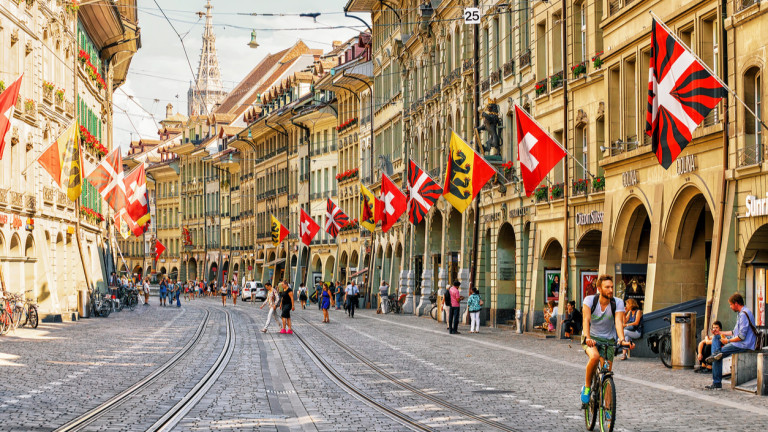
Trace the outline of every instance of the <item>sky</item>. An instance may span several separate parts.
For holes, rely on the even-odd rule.
[[[206,0],[156,0],[182,38],[178,37],[153,0],[138,0],[139,25],[141,29],[142,46],[132,60],[127,80],[114,94],[114,143],[120,145],[125,152],[132,140],[137,140],[139,136],[156,140],[159,123],[165,116],[165,106],[172,103],[175,111],[186,115],[187,92],[198,67],[205,17],[199,18],[196,12],[204,12]],[[291,46],[300,38],[311,48],[329,51],[333,40],[345,41],[365,28],[359,21],[344,16],[343,9],[348,0],[212,0],[214,29],[222,82],[225,90],[231,90],[265,56]],[[321,12],[315,24],[312,18],[294,16],[254,16],[241,14],[295,14],[307,12]],[[257,33],[258,48],[253,49],[247,46],[253,28]],[[359,14],[365,21],[370,22],[369,15]],[[327,29],[336,26],[350,26],[337,29]],[[193,67],[191,71],[187,58]]]

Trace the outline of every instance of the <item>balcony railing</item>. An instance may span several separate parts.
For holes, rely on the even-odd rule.
[[[488,79],[484,79],[486,80],[481,81],[480,85],[482,93],[483,92],[485,92],[489,90],[490,88],[490,80]]]
[[[739,3],[738,7],[738,11],[744,10],[745,9],[759,2],[759,0],[741,0]]]
[[[493,72],[492,72],[490,76],[490,84],[493,85],[499,84],[501,81],[501,70],[497,70]]]
[[[528,49],[520,55],[519,60],[519,68],[523,68],[530,65],[531,63],[531,53],[530,49]]]
[[[510,60],[503,65],[503,76],[506,77],[514,73],[515,60]]]
[[[765,160],[766,149],[760,144],[755,144],[753,143],[743,148],[737,149],[737,163],[738,167],[741,167],[759,164]]]

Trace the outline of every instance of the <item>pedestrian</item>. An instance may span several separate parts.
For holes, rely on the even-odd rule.
[[[452,334],[459,334],[458,329],[460,302],[462,299],[459,292],[460,282],[456,279],[448,291],[448,295],[450,299],[450,309],[449,320],[450,324],[449,333]]]
[[[321,281],[318,281],[317,286],[316,284],[314,296],[318,306],[318,309],[321,310],[321,297],[323,289],[325,285],[325,283]]]
[[[226,305],[226,302],[228,290],[226,284],[227,283],[222,283],[220,291],[221,294],[223,307],[227,306]],[[214,288],[215,286],[215,281],[214,283]]]
[[[330,308],[331,298],[331,286],[326,286],[323,291],[321,299],[323,315],[323,323],[330,323],[328,309]]]
[[[267,291],[266,299],[265,300],[260,307],[261,310],[267,304],[269,308],[267,319],[263,328],[261,331],[265,334],[267,332],[269,325],[273,317],[278,326],[281,326],[281,323],[278,319],[276,311],[279,305],[280,299],[278,295],[277,290],[272,288],[271,282],[265,282],[265,288]]]
[[[144,280],[142,288],[143,288],[144,300],[144,305],[147,306],[150,304],[148,302],[149,298],[150,291],[149,284],[149,279],[147,276]]]
[[[331,294],[335,292],[336,286],[340,283],[337,280],[335,284],[332,280],[329,284],[328,288],[328,292],[330,296],[330,304],[332,307],[335,303],[335,299],[333,294]]]
[[[354,319],[354,312],[357,305],[358,301],[359,290],[356,284],[353,281],[348,287],[346,293],[346,298],[345,300],[347,304],[348,308],[347,312],[349,317]]]
[[[469,297],[467,302],[467,306],[470,316],[470,321],[471,325],[470,329],[470,333],[479,333],[479,326],[480,322],[479,317],[483,304],[483,300],[479,297],[479,292],[476,288],[472,288],[472,293]]]
[[[306,283],[301,282],[299,288],[299,298],[302,309],[305,309],[306,304],[307,300],[307,290],[305,284]]]
[[[232,286],[231,290],[232,292],[232,296],[233,306],[237,306],[236,305],[237,298],[239,294],[239,287],[236,280],[232,280]]]
[[[698,345],[697,350],[697,358],[699,362],[699,368],[693,371],[697,373],[712,373],[711,365],[705,364],[704,359],[712,355],[712,340],[718,336],[711,336],[707,334]],[[717,319],[712,325],[711,329],[713,334],[722,331],[722,323]]]
[[[379,289],[380,305],[380,309],[382,314],[386,314],[388,312],[389,300],[389,287],[386,281],[382,280]]]
[[[180,298],[181,298],[182,285],[180,281],[176,281],[175,286],[175,297],[177,308],[181,306]]]
[[[190,299],[190,295],[189,291],[190,291],[189,285],[190,285],[189,281],[185,282],[183,287],[184,293],[184,299],[187,303]]]
[[[712,355],[706,358],[705,362],[712,365],[713,377],[713,383],[704,388],[711,390],[722,388],[722,359],[736,353],[750,351],[756,349],[757,335],[757,330],[754,325],[754,317],[752,312],[748,308],[744,306],[744,300],[741,294],[735,293],[728,300],[730,309],[738,314],[737,321],[733,331],[721,331],[713,332],[714,336],[712,342]]]
[[[624,327],[625,341],[629,342],[640,339],[643,333],[642,318],[642,312],[639,308],[639,306],[635,299],[629,298],[625,303],[625,318]],[[628,359],[630,355],[629,350],[623,349],[623,355],[619,358],[622,360]]]
[[[450,323],[449,319],[450,309],[450,299],[449,294],[450,284],[444,288],[440,289],[438,294],[442,296],[443,300],[442,311],[443,319],[446,324],[446,329],[450,331]]]
[[[344,287],[340,284],[338,284],[336,288],[335,294],[336,300],[336,309],[338,310],[340,309],[343,302],[344,291]],[[346,305],[344,305],[344,309],[346,310]]]
[[[281,301],[281,305],[282,311],[281,315],[283,328],[282,327],[281,333],[292,334],[291,319],[291,311],[295,310],[294,305],[294,295],[292,290],[285,280],[283,282],[283,289]]]
[[[159,289],[160,305],[164,307],[167,304],[165,303],[168,290],[168,288],[167,283],[164,277],[161,277],[161,280]]]
[[[566,315],[563,322],[563,326],[566,338],[569,338],[573,335],[580,335],[582,331],[583,321],[583,317],[580,311],[576,307],[576,302],[572,300],[566,306]]]

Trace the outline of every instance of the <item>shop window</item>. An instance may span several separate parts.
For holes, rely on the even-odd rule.
[[[552,170],[552,175],[553,183],[558,184],[563,182],[563,158],[558,163]],[[564,148],[566,143],[563,143],[563,131],[562,130],[554,132],[553,136],[559,144],[560,143]]]
[[[602,20],[603,14],[603,1],[596,1],[592,3],[595,9],[593,16],[594,22],[593,27],[595,31],[594,50],[592,54],[600,52],[603,50],[603,31],[601,27]]]
[[[587,177],[584,167],[588,166],[588,155],[587,138],[586,127],[582,127],[578,128],[575,128],[574,147],[574,157],[582,164],[574,163],[574,177],[577,179],[583,179]]]
[[[493,20],[493,29],[494,51],[494,56],[493,61],[494,66],[493,69],[497,70],[501,68],[501,45],[502,41],[500,32],[500,28],[499,19],[497,18]]]

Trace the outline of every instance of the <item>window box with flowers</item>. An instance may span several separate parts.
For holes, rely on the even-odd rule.
[[[65,5],[65,10],[68,12],[73,14],[79,10],[79,2],[76,0],[70,0],[72,1],[67,1]]]
[[[550,77],[550,82],[552,90],[554,91],[554,90],[563,86],[563,71],[561,71],[554,74]]]
[[[605,177],[603,176],[599,176],[592,179],[592,189],[595,191],[604,191],[605,189]]]
[[[515,171],[514,162],[510,160],[506,162],[501,165],[505,179],[509,181],[512,176],[514,175]]]
[[[358,219],[352,219],[351,221],[344,226],[339,230],[340,233],[344,233],[359,230],[359,223]]]
[[[537,97],[542,95],[546,93],[547,91],[547,80],[546,78],[536,83],[535,88],[536,95]]]
[[[53,94],[55,87],[53,83],[48,81],[44,81],[42,85],[43,89],[43,96],[46,101],[51,102],[53,101]]]
[[[81,49],[78,55],[78,60],[93,83],[99,90],[106,88],[106,84],[101,74],[97,70],[96,66],[91,63],[90,57],[87,52]]]
[[[336,127],[337,132],[341,133],[352,129],[352,127],[356,125],[358,121],[358,119],[356,118],[352,118],[342,123]]]
[[[586,195],[588,187],[588,181],[585,179],[577,179],[572,181],[572,193],[574,196],[581,195]]]
[[[548,201],[548,190],[547,186],[540,186],[534,190],[534,196],[537,203],[541,202],[545,202]]]
[[[562,183],[557,183],[555,184],[549,188],[550,195],[550,199],[552,200],[559,199],[563,198],[564,192],[564,184]]]
[[[28,114],[32,114],[35,109],[36,104],[35,103],[33,99],[28,98],[24,100],[24,105],[25,113]]]
[[[587,69],[586,65],[586,61],[584,61],[580,63],[571,67],[572,73],[574,78],[578,78],[581,75],[586,73]]]
[[[107,149],[100,143],[98,139],[89,132],[85,126],[80,125],[79,129],[80,137],[81,142],[84,147],[89,150],[97,157],[102,157],[107,154]]]
[[[57,107],[61,107],[63,108],[65,93],[64,89],[58,88],[55,91],[55,99],[56,105]]]
[[[94,210],[87,207],[81,207],[81,212],[83,217],[88,221],[95,224],[102,222],[104,219],[103,215],[99,213]]]
[[[0,92],[4,91],[6,87],[4,81],[0,80]]]
[[[602,59],[601,58],[602,53],[603,55],[603,51],[599,51],[601,52],[596,53],[592,58],[593,65],[595,69],[600,69],[603,63],[604,63]]]
[[[348,170],[336,175],[336,178],[339,183],[358,178],[359,176],[359,168],[356,168]]]

